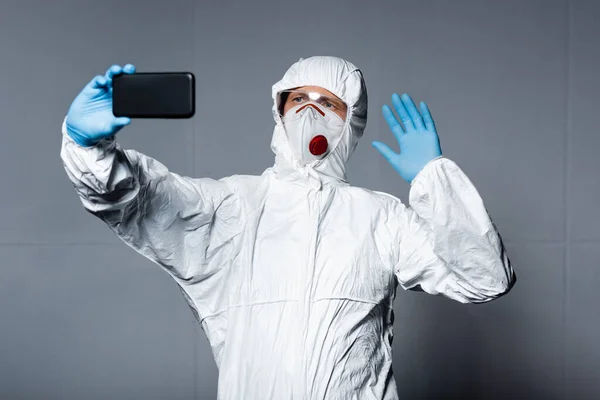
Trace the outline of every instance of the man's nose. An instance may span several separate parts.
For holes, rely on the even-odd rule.
[[[309,103],[299,108],[296,112],[296,113],[300,113],[300,112],[308,107],[311,107],[324,117],[325,115],[325,113],[318,107],[314,104],[313,103]]]

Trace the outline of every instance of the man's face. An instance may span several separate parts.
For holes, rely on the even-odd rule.
[[[291,109],[301,104],[303,100],[298,96],[294,95],[294,91],[303,92],[315,92],[326,97],[325,101],[320,102],[321,106],[335,113],[345,121],[347,113],[347,107],[345,103],[331,92],[319,86],[304,86],[293,89],[287,99],[284,105],[283,112],[284,115]]]

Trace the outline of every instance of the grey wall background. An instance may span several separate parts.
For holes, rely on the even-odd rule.
[[[475,183],[504,238],[519,279],[511,294],[486,305],[470,306],[418,293],[399,291],[396,303],[394,370],[402,399],[474,398],[483,399],[600,399],[600,288],[599,136],[597,127],[600,56],[600,2],[579,0],[329,1],[151,1],[2,1],[0,5],[0,79],[2,91],[0,150],[0,399],[215,399],[217,372],[207,341],[175,285],[166,274],[121,243],[102,223],[85,212],[66,176],[59,157],[61,123],[73,98],[94,75],[104,73],[112,63],[134,63],[139,71],[188,70],[197,74],[197,115],[190,121],[136,121],[119,135],[120,143],[156,158],[178,174],[218,178],[236,173],[259,174],[274,162],[269,147],[272,130],[270,87],[299,56],[334,55],[349,59],[364,71],[370,95],[370,118],[366,133],[351,162],[349,172],[352,184],[392,193],[406,201],[409,187],[368,144],[374,138],[394,143],[379,111],[394,91],[407,92],[430,105],[446,156],[457,162]]]

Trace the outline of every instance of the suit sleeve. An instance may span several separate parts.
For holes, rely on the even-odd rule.
[[[111,230],[124,242],[136,251],[160,266],[172,276],[181,280],[202,280],[214,274],[233,257],[231,244],[239,232],[241,215],[239,198],[223,181],[183,177],[170,171],[160,162],[133,150],[123,150],[113,138],[103,140],[92,147],[81,147],[69,137],[63,120],[61,158],[66,172],[86,210],[106,223]]]
[[[394,202],[388,219],[394,239],[392,260],[398,283],[406,290],[421,290],[434,295],[440,294],[462,303],[482,303],[495,299],[508,292],[517,280],[500,236],[487,211],[477,190],[460,168],[451,160],[441,157],[428,163],[412,182],[409,198],[409,207],[404,206],[399,200]]]

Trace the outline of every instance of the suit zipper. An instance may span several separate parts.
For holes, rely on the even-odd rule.
[[[304,320],[304,334],[302,340],[302,358],[303,394],[304,392],[303,400],[308,399],[308,366],[306,341],[309,328],[308,325],[311,313],[312,292],[314,279],[314,274],[316,262],[316,245],[318,237],[318,227],[320,215],[320,208],[321,190],[317,189],[314,193],[314,207],[312,206],[309,193],[308,199],[310,229],[310,238],[307,259],[305,288],[304,299],[304,310],[303,314]]]

